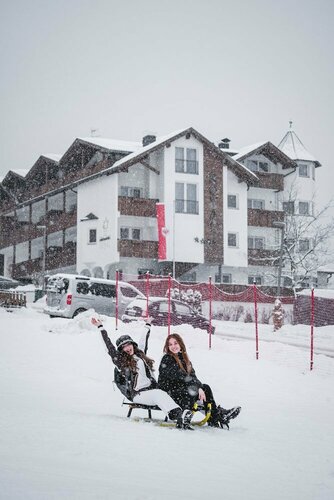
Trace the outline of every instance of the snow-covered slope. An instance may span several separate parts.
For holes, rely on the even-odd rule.
[[[314,370],[310,373],[307,350],[284,343],[284,334],[275,333],[270,342],[260,342],[260,360],[255,359],[253,325],[235,325],[220,323],[209,352],[207,334],[187,326],[174,329],[183,335],[199,378],[212,386],[218,402],[227,407],[238,404],[242,405],[242,414],[232,422],[230,431],[198,427],[194,432],[158,427],[151,423],[126,420],[126,408],[121,406],[122,396],[112,386],[113,366],[97,330],[89,324],[89,311],[72,320],[51,319],[34,309],[23,309],[9,313],[0,309],[0,344],[1,354],[0,377],[1,402],[0,421],[0,499],[31,500],[63,499],[164,500],[201,500],[206,497],[219,499],[328,500],[334,498],[334,436],[332,425],[334,414],[334,359],[316,354]],[[149,353],[159,365],[166,328],[152,327]],[[124,326],[114,333],[114,320],[106,317],[105,325],[113,339],[126,331],[136,339],[142,334],[141,325]],[[316,339],[330,330],[320,327],[315,333]],[[250,339],[236,338],[239,332]],[[292,337],[297,336],[297,330],[293,330]],[[224,338],[224,330],[231,336]],[[162,419],[160,411],[154,415]]]

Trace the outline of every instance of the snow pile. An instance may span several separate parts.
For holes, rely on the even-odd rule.
[[[91,310],[71,320],[52,319],[29,307],[9,313],[0,309],[2,363],[0,367],[1,408],[0,417],[0,470],[1,498],[32,500],[59,499],[172,500],[202,500],[207,494],[226,499],[275,500],[287,499],[328,500],[334,497],[333,421],[334,411],[333,381],[334,377],[334,360],[328,356],[316,355],[313,373],[309,371],[307,351],[285,343],[298,337],[297,329],[285,324],[279,333],[264,329],[260,334],[260,360],[255,359],[253,345],[254,325],[216,322],[218,333],[212,339],[212,349],[208,351],[208,334],[188,326],[172,328],[183,335],[199,379],[212,385],[217,401],[227,407],[241,403],[243,409],[239,417],[231,423],[231,432],[206,427],[198,428],[193,432],[159,427],[143,421],[126,420],[121,394],[112,388],[113,366],[98,331],[90,325]],[[167,328],[152,327],[149,354],[159,363]],[[121,325],[119,331],[114,332],[114,318],[103,318],[112,340],[125,331],[138,341],[142,333],[142,324]],[[320,328],[315,330],[317,340],[324,333],[330,348],[329,329]],[[154,415],[162,419],[160,411]],[[304,325],[300,330],[303,338]]]

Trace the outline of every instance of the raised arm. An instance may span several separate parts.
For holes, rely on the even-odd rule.
[[[108,353],[111,357],[114,364],[118,367],[120,366],[120,355],[113,343],[111,341],[106,330],[103,328],[103,324],[102,323],[99,319],[93,318],[92,317],[91,322],[91,323],[99,329],[108,351]]]
[[[139,341],[138,345],[139,349],[143,351],[146,355],[147,354],[148,346],[148,341],[150,336],[151,328],[151,318],[147,318],[146,321],[145,326],[145,330],[142,335]]]

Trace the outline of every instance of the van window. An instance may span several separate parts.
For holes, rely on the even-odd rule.
[[[96,296],[100,296],[110,298],[114,298],[116,295],[116,289],[115,285],[112,285],[103,283],[91,282],[92,283],[86,282],[77,282],[77,293],[86,295],[89,293]]]
[[[121,286],[120,288],[121,292],[124,297],[128,297],[132,298],[133,297],[137,297],[138,293],[130,287]]]
[[[82,294],[87,295],[89,291],[89,283],[87,282],[78,282],[77,285],[77,292],[78,294]]]
[[[57,292],[58,293],[62,293],[62,292],[66,293],[68,289],[69,285],[69,281],[67,278],[55,277],[56,278],[50,277],[52,278],[48,278],[47,285],[47,290],[52,291],[52,290]]]
[[[116,295],[116,289],[115,285],[111,285],[103,283],[92,283],[90,287],[90,291],[93,295],[106,297],[111,298],[115,297]]]

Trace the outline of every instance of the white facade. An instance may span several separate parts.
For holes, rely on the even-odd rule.
[[[105,270],[110,263],[119,262],[119,253],[117,249],[118,227],[118,180],[116,175],[111,175],[96,179],[79,185],[77,191],[78,195],[77,214],[77,269],[79,273],[89,269],[92,275],[96,275],[96,268],[101,268],[104,276]],[[90,241],[91,231],[96,231],[96,242]],[[90,220],[87,216],[92,213],[96,218]]]
[[[224,167],[223,179],[224,185],[224,266],[234,267],[247,267],[248,263],[247,248],[247,184],[244,182],[240,182],[236,175],[226,167]],[[236,207],[230,208],[228,204],[229,195],[236,196]],[[231,246],[229,240],[234,240],[229,235],[235,234],[236,246]]]

